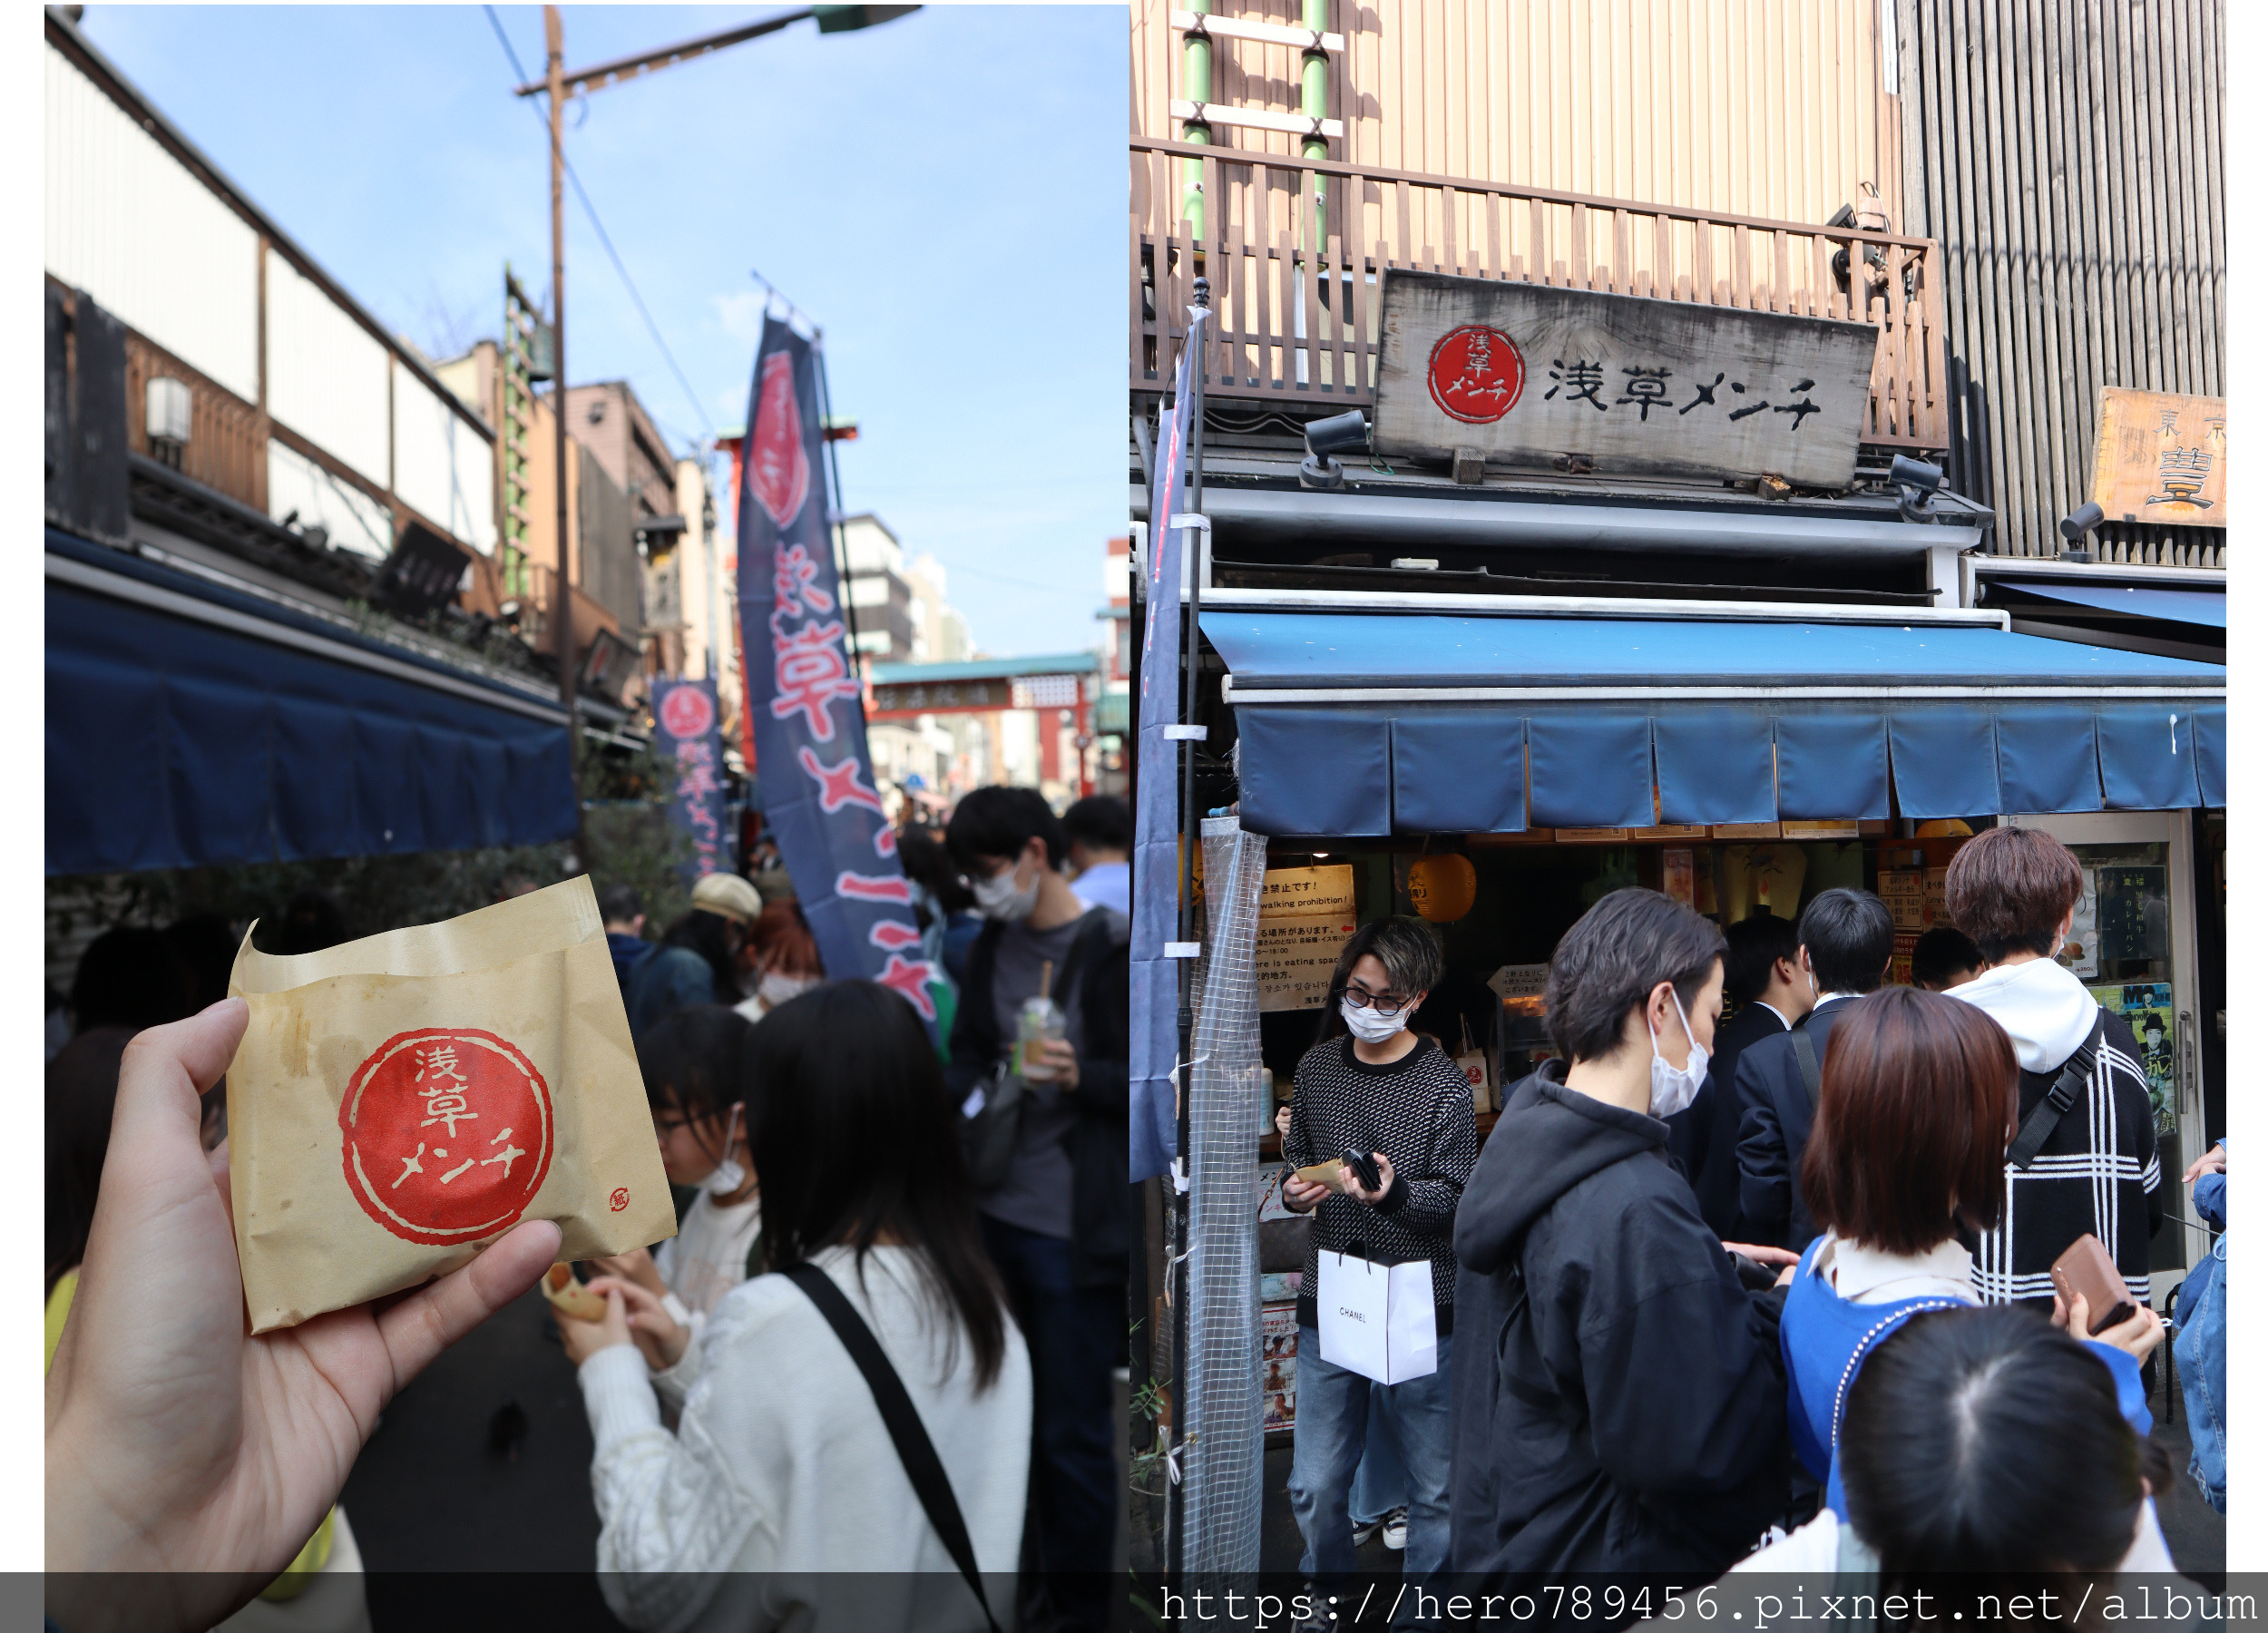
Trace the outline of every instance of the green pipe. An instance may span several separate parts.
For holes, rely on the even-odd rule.
[[[1213,102],[1212,43],[1207,35],[1193,34],[1185,36],[1183,83],[1186,100],[1201,106]],[[1201,245],[1206,236],[1205,206],[1202,188],[1203,161],[1185,160],[1183,165],[1184,175],[1182,216],[1189,224],[1194,237]],[[1201,118],[1186,121],[1181,132],[1183,142],[1202,145],[1212,145],[1211,129]],[[1188,0],[1188,8],[1200,15],[1210,14],[1210,0]]]
[[[1327,116],[1328,55],[1317,48],[1305,53],[1302,59],[1303,112],[1308,117],[1320,119]],[[1315,188],[1314,229],[1311,241],[1320,265],[1326,240],[1326,206],[1325,179],[1317,177]],[[1304,0],[1303,26],[1318,34],[1327,31],[1329,0]],[[1301,152],[1307,159],[1328,159],[1328,142],[1318,135],[1304,139]]]

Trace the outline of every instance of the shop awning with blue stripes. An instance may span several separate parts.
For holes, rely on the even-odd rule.
[[[558,842],[576,829],[567,716],[553,699],[366,636],[237,589],[49,530],[45,598],[46,872],[53,875]]]
[[[1980,623],[1863,623],[1207,611],[1201,626],[1230,670],[1225,694],[1237,714],[1240,812],[1247,828],[1273,834],[1336,836],[1888,818],[2224,806],[2226,673],[2222,667],[2022,635]]]

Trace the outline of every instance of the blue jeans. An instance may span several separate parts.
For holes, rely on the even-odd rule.
[[[1408,1507],[1407,1475],[1397,1449],[1385,1410],[1386,1386],[1372,1382],[1371,1403],[1362,1457],[1350,1491],[1349,1510],[1352,1521],[1364,1525],[1380,1521],[1395,1509]]]
[[[2205,1501],[2216,1512],[2226,1513],[2226,1356],[2225,1288],[2226,1236],[2216,1238],[2212,1254],[2191,1273],[2181,1292],[2185,1312],[2174,1349],[2194,1449],[2189,1471]]]
[[[1323,1360],[1316,1329],[1303,1325],[1299,1330],[1293,1467],[1288,1486],[1292,1507],[1305,1544],[1300,1569],[1311,1579],[1351,1575],[1358,1569],[1349,1511],[1350,1491],[1364,1450],[1374,1399],[1407,1472],[1408,1538],[1403,1574],[1421,1579],[1446,1569],[1450,1548],[1449,1492],[1452,1463],[1451,1335],[1437,1340],[1437,1371],[1426,1376],[1374,1391],[1373,1380]]]

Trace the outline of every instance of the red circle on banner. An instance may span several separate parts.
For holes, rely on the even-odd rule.
[[[660,706],[660,724],[675,739],[685,740],[705,737],[714,723],[714,709],[705,692],[698,685],[683,684],[672,689]]]
[[[467,1244],[494,1235],[516,1222],[543,1185],[553,1152],[553,1115],[549,1088],[523,1052],[492,1032],[453,1027],[403,1032],[380,1046],[355,1071],[341,1105],[342,1158],[347,1181],[357,1202],[373,1220],[401,1239],[429,1245]]]
[[[1520,399],[1525,382],[1525,362],[1518,347],[1503,330],[1473,323],[1451,330],[1437,343],[1429,358],[1428,381],[1432,397],[1444,414],[1465,424],[1487,424],[1501,418]]]

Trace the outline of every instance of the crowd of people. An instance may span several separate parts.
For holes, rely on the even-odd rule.
[[[2138,1043],[2058,959],[2083,885],[2072,853],[2037,829],[1994,827],[1964,846],[1946,878],[1950,918],[1913,952],[1914,984],[1891,984],[1892,917],[1870,892],[1822,890],[1794,922],[1756,916],[1725,929],[1656,891],[1626,887],[1596,902],[1555,948],[1544,995],[1554,1058],[1511,1087],[1479,1153],[1469,1085],[1439,1042],[1408,1025],[1443,969],[1432,934],[1413,920],[1365,924],[1340,953],[1318,1041],[1304,1055],[1281,1129],[1290,1168],[1351,1159],[1316,1178],[1286,1176],[1284,1205],[1314,1215],[1299,1315],[1300,1393],[1289,1493],[1311,1579],[1351,1575],[1364,1529],[1349,1501],[1382,1426],[1407,1482],[1406,1577],[1675,1571],[1704,1581],[1729,1569],[1973,1570],[2172,1569],[2152,1500],[2170,1488],[2146,1403],[2165,1325],[2150,1306],[2149,1249],[2168,1209]],[[1431,1264],[1437,1369],[1388,1384],[1324,1360],[1316,1289],[1325,1259]],[[2198,1430],[2193,1475],[2216,1507],[2225,1499],[2221,1248],[2185,1289],[2183,1382]],[[2058,1290],[2057,1262],[2093,1239],[2107,1268],[2094,1296]],[[2216,1211],[2226,1149],[2218,1145],[2185,1176]]]
[[[1034,789],[990,787],[964,796],[942,830],[908,826],[900,838],[924,945],[945,971],[935,1036],[900,994],[864,979],[829,979],[783,870],[699,878],[685,915],[650,937],[637,892],[609,884],[598,897],[679,1228],[669,1241],[582,1266],[604,1319],[556,1318],[591,1423],[600,1582],[613,1612],[630,1628],[861,1627],[1099,1628],[1110,1624],[1118,1500],[1111,1377],[1124,1347],[1129,1004],[1125,801],[1092,797],[1060,817]],[[330,1508],[384,1402],[450,1342],[533,1286],[558,1249],[556,1225],[524,1222],[460,1270],[383,1309],[367,1305],[248,1338],[227,1212],[225,1129],[211,1111],[247,1012],[225,993],[228,963],[174,951],[235,947],[220,934],[114,931],[90,952],[73,997],[80,1025],[49,1062],[49,1562],[55,1570],[232,1569],[182,1589],[154,1584],[122,1624],[115,1598],[71,1575],[60,1599],[97,1624],[205,1628],[252,1594],[318,1571],[350,1532]],[[189,1428],[135,1397],[160,1365],[185,1366],[230,1407]],[[179,1333],[152,1333],[136,1304],[173,1281],[212,1295]],[[155,979],[164,994],[122,1004],[102,994]],[[968,1588],[943,1594],[916,1573],[959,1573]],[[177,1231],[154,1209],[169,1198],[195,1217]],[[347,937],[336,915],[298,938]]]

